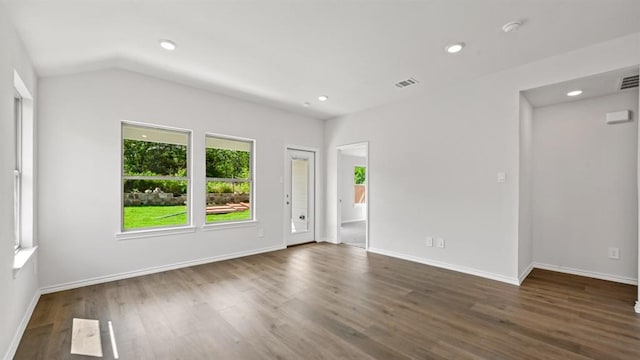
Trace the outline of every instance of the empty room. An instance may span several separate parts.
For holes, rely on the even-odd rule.
[[[639,224],[639,145],[640,0],[90,0],[0,0],[0,239],[0,359],[640,359]]]

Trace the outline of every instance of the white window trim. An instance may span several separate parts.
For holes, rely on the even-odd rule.
[[[14,240],[14,251],[19,252],[22,247],[22,213],[22,183],[22,145],[23,141],[22,137],[23,111],[23,98],[16,88],[14,98],[14,138],[15,144],[13,184],[14,188],[13,201],[14,199],[14,232],[13,236]]]
[[[37,248],[34,237],[34,208],[33,203],[35,192],[34,160],[35,156],[34,131],[35,131],[34,108],[35,101],[30,91],[16,70],[14,70],[13,85],[17,95],[21,98],[20,115],[21,122],[19,152],[20,150],[20,169],[13,169],[18,171],[14,173],[14,178],[17,183],[20,194],[19,214],[19,226],[18,231],[20,238],[20,247],[14,251],[13,275],[15,280],[20,270],[33,258]],[[15,239],[12,235],[11,244],[15,246]]]
[[[176,235],[191,233],[193,233],[196,231],[196,227],[191,225],[184,225],[186,226],[162,227],[157,227],[142,229],[138,229],[119,232],[114,235],[117,240],[127,240],[161,236]]]
[[[196,228],[193,223],[193,183],[192,179],[193,159],[192,153],[193,135],[193,130],[167,126],[127,120],[123,120],[119,123],[120,129],[120,177],[119,188],[120,208],[119,231],[115,233],[116,240],[125,240],[160,236],[181,234],[195,232]],[[124,149],[123,128],[128,125],[132,126],[186,133],[188,138],[187,153],[187,176],[176,180],[186,180],[188,184],[187,187],[187,224],[178,226],[173,225],[124,230],[124,198],[123,193],[125,176],[123,172],[124,166]]]
[[[217,133],[205,132],[205,152],[206,150],[206,137],[212,137],[230,140],[234,140],[251,143],[250,166],[249,182],[251,191],[250,196],[250,219],[244,220],[232,221],[208,222],[205,214],[204,224],[202,227],[203,231],[218,230],[232,228],[255,226],[258,222],[256,212],[256,170],[256,155],[257,141],[254,139]],[[206,185],[212,178],[206,177],[206,155],[205,158],[205,197],[207,194]]]
[[[13,278],[15,279],[20,271],[20,270],[24,268],[25,266],[33,256],[35,254],[38,247],[36,246],[26,248],[20,248],[16,253],[14,257],[13,270]]]
[[[255,227],[260,223],[256,220],[242,220],[240,221],[231,221],[225,222],[209,223],[205,224],[201,227],[203,231],[212,231],[230,229],[240,228]]]

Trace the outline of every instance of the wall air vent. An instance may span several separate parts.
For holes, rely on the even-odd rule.
[[[399,82],[394,85],[399,88],[404,88],[413,85],[417,84],[418,82],[417,80],[413,78],[410,78]]]
[[[619,90],[625,90],[629,89],[638,88],[639,84],[639,75],[632,75],[634,76],[623,77],[620,83]]]

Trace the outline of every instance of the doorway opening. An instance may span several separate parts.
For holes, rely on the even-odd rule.
[[[533,267],[629,284],[638,284],[638,104],[640,100],[638,89],[638,67],[634,66],[523,91],[520,95],[520,154],[519,247],[519,277],[522,283]]]
[[[316,169],[316,150],[293,148],[287,147],[285,153],[285,172],[284,176],[285,194],[285,223],[286,245],[290,246],[316,241],[315,226],[315,203],[316,191],[315,187]]]
[[[368,249],[368,217],[369,195],[369,178],[368,143],[360,143],[341,146],[337,147],[338,183],[338,219],[337,242],[361,248]]]

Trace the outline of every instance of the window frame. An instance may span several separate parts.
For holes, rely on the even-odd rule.
[[[357,207],[361,207],[366,205],[367,201],[367,191],[368,173],[367,166],[365,165],[354,165],[354,179],[353,183],[354,189],[354,206]],[[361,184],[357,184],[356,181],[355,177],[356,169],[358,168],[363,168],[364,170],[365,178],[363,183]],[[356,202],[355,199],[355,195],[356,191],[358,185],[364,187],[364,198],[363,202]]]
[[[208,222],[206,212],[205,210],[204,228],[226,227],[236,225],[240,225],[254,223],[256,222],[256,192],[255,188],[256,144],[256,140],[254,139],[223,134],[218,133],[206,132],[204,139],[204,157],[205,179],[204,183],[205,209],[206,207],[206,198],[208,194],[207,185],[210,182],[224,182],[249,183],[250,193],[250,218],[242,220],[232,220],[213,222]],[[249,177],[247,180],[241,179],[217,178],[211,177],[207,177],[206,171],[207,163],[206,151],[207,149],[207,138],[214,138],[249,143],[250,147],[249,162]]]
[[[120,231],[116,237],[129,238],[154,236],[154,233],[165,234],[163,233],[171,234],[177,231],[193,229],[193,211],[192,170],[193,166],[192,155],[192,138],[193,134],[192,130],[154,124],[124,120],[120,122],[120,186],[119,190],[120,202]],[[187,220],[186,224],[178,225],[167,225],[129,229],[124,229],[124,186],[125,180],[156,180],[187,181],[187,197],[186,212]],[[186,162],[187,166],[185,177],[163,176],[124,175],[124,128],[127,126],[167,131],[186,134],[187,138]]]
[[[23,151],[22,147],[23,139],[23,98],[17,89],[14,89],[14,168],[13,172],[14,194],[14,232],[13,236],[14,246],[14,252],[17,253],[22,249],[22,176],[23,162]]]

